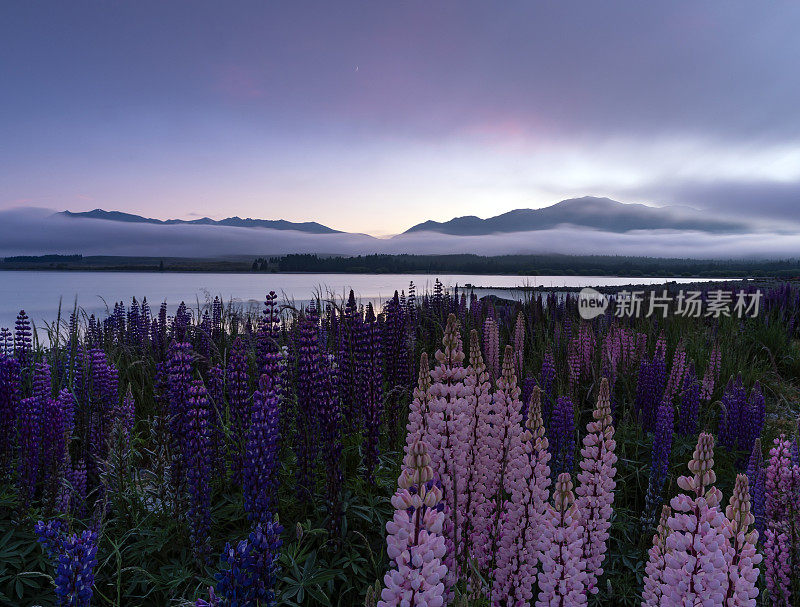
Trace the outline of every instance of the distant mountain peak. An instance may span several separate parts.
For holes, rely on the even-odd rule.
[[[165,225],[183,224],[188,225],[214,225],[234,227],[259,228],[265,228],[279,230],[293,230],[316,234],[332,234],[341,232],[315,222],[291,222],[284,220],[273,220],[242,218],[235,216],[219,220],[214,220],[207,217],[191,220],[173,219],[163,220],[145,217],[119,211],[108,211],[98,208],[91,211],[79,212],[64,211],[58,214],[67,218],[83,219],[94,219],[132,223],[143,223]]]
[[[547,230],[562,225],[569,225],[617,233],[622,233],[638,230],[686,230],[713,233],[742,233],[749,230],[747,223],[710,216],[689,207],[654,207],[641,204],[622,203],[605,197],[584,196],[564,200],[547,207],[532,209],[517,209],[486,219],[470,216],[457,217],[445,222],[427,221],[413,226],[404,233],[429,231],[453,235],[484,235],[489,234]]]

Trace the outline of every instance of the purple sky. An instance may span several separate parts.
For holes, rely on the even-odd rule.
[[[800,200],[800,80],[798,73],[800,4],[793,2],[595,2],[197,2],[15,2],[0,8],[0,209],[24,206],[77,210],[116,209],[160,218],[234,215],[319,222],[338,229],[382,235],[403,231],[419,221],[472,214],[485,217],[515,208],[543,206],[571,196],[598,195],[629,202],[684,204],[725,212],[797,219]]]

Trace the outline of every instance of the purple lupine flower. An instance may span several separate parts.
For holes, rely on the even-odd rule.
[[[695,372],[693,363],[690,363],[683,381],[678,419],[678,430],[680,434],[684,436],[693,435],[698,432],[698,422],[701,387]]]
[[[520,398],[522,403],[521,414],[524,424],[527,419],[529,402],[534,389],[537,385],[537,381],[534,376],[528,375],[524,380],[522,385]]]
[[[196,557],[201,558],[206,554],[210,524],[210,491],[208,486],[212,463],[211,459],[208,399],[206,389],[201,380],[194,380],[189,388],[186,413],[185,417],[183,462],[186,470],[186,481],[189,497],[189,507],[188,516],[190,524],[190,534],[193,550]]]
[[[191,315],[183,301],[179,305],[173,320],[172,331],[173,340],[180,342],[184,341],[187,337],[188,328],[191,322]]]
[[[666,364],[662,349],[658,346],[651,362],[643,360],[640,366],[637,384],[635,408],[642,422],[642,426],[647,432],[654,429],[658,407],[662,402],[666,385]]]
[[[674,420],[674,410],[671,404],[665,400],[658,408],[652,446],[650,476],[646,495],[643,519],[647,528],[654,526],[656,521],[656,512],[661,504],[661,495],[667,475],[671,451]]]
[[[377,465],[380,431],[383,403],[382,351],[380,345],[380,333],[371,304],[368,304],[358,344],[358,386],[363,404],[362,415],[365,431],[365,442],[362,452],[369,482],[374,482],[374,471]]]
[[[85,464],[83,460],[79,460],[72,468],[68,467],[65,473],[65,481],[62,485],[56,498],[56,508],[58,512],[78,518],[82,518],[86,516],[87,504],[86,505],[87,491],[87,474]]]
[[[763,534],[765,527],[765,484],[766,476],[761,442],[761,438],[757,438],[754,443],[753,449],[748,462],[747,473],[749,489],[751,496],[752,511],[755,519],[754,524],[759,534],[759,538],[763,538]]]
[[[222,334],[222,314],[223,308],[222,303],[219,297],[216,295],[212,303],[211,328],[211,336],[214,341],[218,341]]]
[[[276,605],[274,589],[277,576],[279,551],[282,544],[280,537],[283,528],[275,521],[264,524],[258,524],[248,538],[240,541],[234,547],[228,542],[221,556],[221,564],[225,567],[214,576],[217,580],[215,592],[211,593],[212,600],[224,599],[227,605],[245,607],[272,607]]]
[[[546,424],[549,421],[555,400],[555,385],[556,369],[552,349],[548,347],[543,359],[540,377],[539,386],[541,390],[542,403],[542,414]]]
[[[558,398],[551,416],[548,435],[550,439],[549,445],[551,454],[551,473],[557,477],[563,472],[571,472],[574,464],[575,438],[575,424],[574,405],[569,397],[564,396]]]
[[[726,385],[722,399],[722,409],[720,414],[719,435],[719,443],[732,451],[737,449],[739,434],[742,430],[741,426],[742,418],[747,405],[747,394],[742,382],[741,374],[735,378],[731,378]]]
[[[32,396],[43,402],[48,398],[52,396],[52,383],[50,366],[45,359],[40,362],[35,363],[32,385]]]
[[[42,437],[42,444],[40,448],[40,470],[46,495],[55,495],[56,490],[61,483],[61,476],[68,453],[67,451],[69,438],[67,434],[67,409],[71,403],[71,396],[67,390],[63,390],[67,398],[62,399],[60,394],[58,399],[46,398],[41,403],[41,423],[40,430]]]
[[[358,349],[358,342],[362,332],[363,321],[357,307],[354,293],[351,288],[348,299],[344,307],[341,320],[338,325],[338,347],[337,360],[339,379],[340,401],[342,406],[343,420],[349,431],[357,428],[361,421],[360,408],[357,404],[362,399],[358,387],[357,363]]]
[[[338,393],[336,371],[329,362],[324,364],[321,370],[322,375],[320,383],[319,402],[319,411],[321,431],[324,451],[323,456],[326,467],[326,505],[328,509],[329,521],[329,529],[334,536],[340,532],[341,516],[341,498],[340,493],[342,481],[342,475],[340,462],[342,449],[341,432],[341,408]],[[369,419],[365,421],[365,426],[368,434],[375,431]]]
[[[166,395],[168,403],[169,425],[172,442],[173,459],[170,469],[170,477],[176,496],[180,494],[180,489],[183,483],[183,457],[185,450],[185,430],[187,426],[186,420],[189,390],[191,384],[193,371],[193,356],[191,345],[186,342],[171,342],[168,351],[168,359],[166,365]]]
[[[267,524],[272,518],[271,511],[276,495],[277,488],[279,425],[279,416],[278,399],[272,379],[264,373],[259,380],[259,390],[255,392],[252,417],[247,436],[243,473],[243,487],[244,505],[250,520]]]
[[[83,607],[89,607],[93,596],[94,570],[97,564],[96,558],[98,539],[97,533],[91,530],[84,530],[80,536],[73,534],[64,539],[58,561],[55,579],[55,590],[58,606]]]
[[[258,341],[259,367],[261,374],[266,374],[272,379],[276,394],[279,394],[279,374],[281,369],[280,334],[281,315],[277,302],[277,295],[274,291],[270,291],[266,298],[259,328]]]
[[[298,496],[301,500],[310,501],[313,493],[313,468],[317,457],[319,420],[316,409],[317,400],[321,375],[319,342],[317,338],[318,317],[315,308],[312,304],[300,318],[296,343],[295,383],[297,402],[294,449],[297,461],[297,488]]]
[[[398,292],[396,290],[393,297],[385,304],[385,320],[381,337],[385,367],[385,377],[389,382],[389,388],[391,392],[386,413],[386,420],[389,442],[394,445],[397,440],[400,400],[401,395],[406,393],[411,383],[410,357],[406,336],[404,310],[400,305]]]
[[[89,607],[93,595],[94,569],[98,563],[96,558],[98,541],[97,532],[90,530],[86,530],[79,534],[66,534],[66,525],[57,518],[46,523],[40,521],[35,525],[35,530],[47,556],[53,563],[55,570],[55,590],[57,607]]]
[[[114,413],[118,405],[119,393],[118,373],[115,367],[109,363],[105,353],[100,348],[93,348],[87,352],[82,364],[79,368],[76,379],[76,394],[78,398],[81,421],[80,426],[82,430],[81,443],[90,480],[96,480],[100,462],[104,461],[108,456],[109,436],[114,420]]]
[[[41,400],[35,397],[23,398],[19,405],[17,424],[19,455],[18,462],[17,482],[20,499],[20,503],[25,504],[30,502],[34,496],[38,479],[40,450],[42,443],[41,427],[42,405]]]
[[[229,410],[232,428],[232,433],[234,445],[234,451],[232,455],[232,462],[235,473],[241,471],[244,444],[251,413],[251,405],[249,399],[249,380],[247,354],[245,340],[241,337],[237,337],[230,348],[226,372],[226,380]]]
[[[30,322],[27,315],[24,310],[20,310],[15,323],[14,344],[14,353],[22,368],[27,365],[28,359],[32,345],[32,334]]]
[[[11,463],[18,406],[20,378],[20,366],[18,360],[6,354],[0,354],[0,478],[4,477]]]

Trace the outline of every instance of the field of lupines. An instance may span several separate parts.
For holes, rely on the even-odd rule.
[[[77,312],[49,327],[42,347],[23,311],[12,331],[0,331],[0,604],[16,605],[424,606],[545,605],[800,605],[800,454],[798,411],[800,289],[784,283],[767,288],[758,317],[615,318],[613,310],[590,321],[580,320],[574,297],[536,296],[523,303],[470,299],[437,286],[432,294],[398,293],[381,307],[323,298],[298,310],[269,293],[262,313],[252,314],[215,301],[168,317],[165,304],[154,315],[147,303],[117,304],[106,319],[83,318]]]

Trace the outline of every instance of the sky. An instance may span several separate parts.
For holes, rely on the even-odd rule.
[[[461,215],[491,216],[516,208],[536,208],[575,196],[592,195],[655,205],[683,204],[727,215],[800,220],[800,80],[797,76],[799,4],[794,2],[694,1],[428,2],[234,2],[182,1],[78,2],[4,2],[0,13],[0,210],[22,207],[80,211],[99,207],[161,218],[242,216],[319,222],[337,229],[380,236],[395,234],[427,219],[442,221]]]

